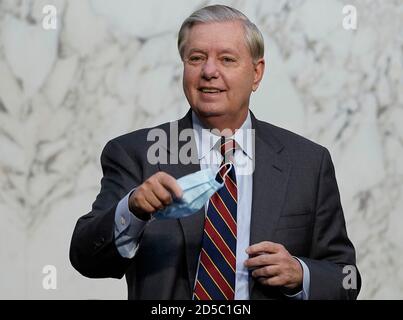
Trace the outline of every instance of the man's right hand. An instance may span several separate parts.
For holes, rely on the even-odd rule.
[[[149,178],[132,193],[129,199],[129,209],[137,218],[144,220],[149,220],[152,214],[162,209],[172,203],[174,197],[178,199],[182,197],[182,191],[175,178],[164,172],[157,172]]]

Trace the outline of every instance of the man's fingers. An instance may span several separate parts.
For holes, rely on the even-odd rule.
[[[134,211],[150,213],[160,210],[172,203],[172,197],[174,196],[178,198],[182,198],[182,191],[177,182],[175,178],[163,172],[158,172],[146,180],[135,192],[133,196],[132,203],[132,207]]]
[[[247,259],[244,264],[248,268],[252,268],[264,266],[277,264],[278,262],[278,258],[276,254],[260,254],[260,255]]]
[[[170,192],[162,185],[159,182],[155,184],[155,185],[153,188],[153,192],[156,197],[163,205],[163,206],[167,206],[172,203],[172,196]]]
[[[179,199],[182,198],[183,192],[176,180],[175,178],[163,172],[159,172],[157,178],[160,184],[168,190],[174,197]]]
[[[162,209],[164,206],[162,203],[154,193],[155,192],[152,191],[148,192],[145,198],[145,200],[154,208],[154,212],[155,211]]]
[[[269,286],[283,286],[284,284],[284,282],[282,278],[278,276],[273,276],[275,277],[266,278],[262,277],[257,279],[260,283]]]
[[[271,277],[279,275],[281,271],[279,266],[275,265],[268,265],[270,266],[266,266],[257,269],[252,272],[252,276],[257,278],[262,277]]]
[[[150,214],[155,212],[155,208],[149,203],[148,202],[144,197],[142,197],[138,199],[137,200],[136,208],[143,212]]]
[[[254,255],[264,253],[276,253],[284,248],[281,244],[276,243],[268,241],[264,241],[250,246],[246,249],[246,253],[250,255]]]

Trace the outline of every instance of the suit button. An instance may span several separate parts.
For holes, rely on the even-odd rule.
[[[105,238],[103,237],[98,240],[100,241],[95,241],[94,244],[94,249],[97,249],[102,246],[102,245],[105,241]]]

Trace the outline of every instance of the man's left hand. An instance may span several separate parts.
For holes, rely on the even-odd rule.
[[[252,276],[256,278],[261,284],[271,286],[281,286],[290,289],[294,289],[298,287],[302,287],[303,275],[303,270],[301,265],[298,260],[291,256],[290,254],[283,245],[277,243],[266,241],[264,241],[248,247],[245,251],[249,254],[250,258],[245,261],[245,265],[247,268],[254,269]]]

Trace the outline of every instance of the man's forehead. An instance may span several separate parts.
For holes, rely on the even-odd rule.
[[[231,52],[238,51],[240,45],[245,44],[245,33],[243,27],[239,21],[227,21],[229,22],[198,23],[188,30],[186,37],[187,49],[188,52],[193,51],[202,51],[207,49],[210,45],[214,44],[215,48],[225,52]]]
[[[230,30],[233,32],[240,31],[244,31],[244,29],[241,21],[239,20],[228,20],[230,21],[208,22],[197,22],[192,25],[189,29],[188,31],[191,32],[196,32],[194,31],[203,32],[207,32],[213,29],[217,32]]]

